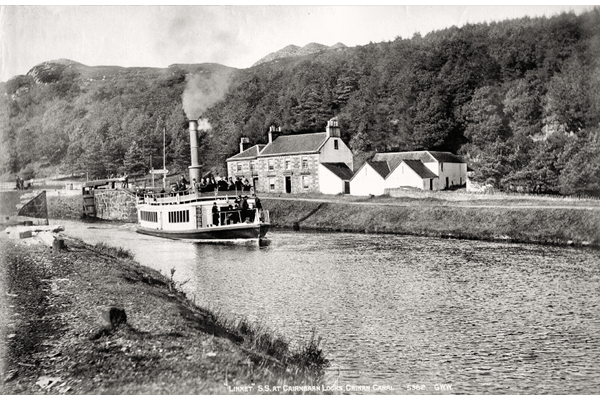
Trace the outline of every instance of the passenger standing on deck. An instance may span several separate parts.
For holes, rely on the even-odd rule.
[[[254,212],[258,213],[259,219],[260,220],[262,220],[262,206],[259,198],[255,195],[254,196],[254,202],[256,211]]]
[[[181,191],[185,191],[187,186],[188,182],[185,178],[183,174],[182,173],[179,183],[179,190]]]
[[[212,212],[212,217],[214,227],[219,225],[219,210],[217,206],[216,202],[213,203]]]
[[[258,210],[262,211],[262,206],[259,198],[255,195],[255,199],[254,200],[255,204],[255,208]]]
[[[247,196],[244,196],[241,202],[241,218],[243,222],[249,222],[249,215],[248,211],[249,207],[247,199]]]

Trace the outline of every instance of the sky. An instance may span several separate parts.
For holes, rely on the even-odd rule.
[[[410,38],[416,33],[423,35],[431,31],[472,23],[487,22],[524,17],[549,16],[573,10],[577,15],[594,7],[590,4],[575,6],[547,5],[508,5],[498,6],[476,5],[428,5],[418,6],[397,4],[355,5],[347,2],[328,6],[271,4],[267,5],[186,5],[179,6],[143,5],[107,5],[103,6],[69,5],[54,6],[32,5],[0,5],[0,81],[6,81],[16,75],[24,75],[33,67],[42,62],[65,58],[91,66],[112,65],[127,67],[155,67],[164,68],[177,63],[217,63],[236,68],[246,68],[270,53],[292,44],[302,47],[313,42],[330,46],[339,42],[351,47],[371,42],[392,41],[398,37]]]

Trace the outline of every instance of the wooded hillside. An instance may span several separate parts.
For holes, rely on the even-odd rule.
[[[455,27],[421,36],[349,48],[341,48],[304,56],[281,59],[242,70],[212,64],[174,65],[166,69],[103,67],[89,67],[64,60],[38,65],[25,76],[17,76],[2,85],[2,141],[0,153],[0,174],[38,175],[45,170],[89,173],[91,177],[123,172],[134,173],[148,170],[150,155],[156,169],[162,166],[163,131],[166,127],[167,164],[170,169],[186,171],[190,161],[186,115],[182,101],[184,92],[195,91],[192,99],[210,98],[192,118],[206,119],[205,130],[200,132],[201,157],[205,170],[224,174],[226,158],[238,153],[240,136],[249,137],[252,144],[265,142],[269,125],[280,126],[285,134],[323,131],[328,119],[338,116],[344,139],[360,162],[378,151],[398,151],[424,149],[449,151],[462,155],[474,171],[474,179],[508,190],[519,186],[531,191],[599,195],[600,187],[600,8],[580,15],[563,14],[550,18],[525,19]]]

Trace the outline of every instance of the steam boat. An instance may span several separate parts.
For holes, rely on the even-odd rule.
[[[145,191],[138,194],[137,210],[138,218],[138,233],[174,239],[209,240],[259,239],[265,236],[270,226],[269,212],[261,208],[255,197],[249,199],[245,195],[237,204],[230,198],[229,193],[219,196],[217,191],[213,194],[209,193],[189,192],[159,193]],[[200,182],[200,166],[198,160],[198,120],[189,120],[189,127],[191,154],[190,181]],[[237,197],[238,193],[234,191],[230,194]]]
[[[249,205],[247,209],[237,208],[231,198],[227,195],[210,195],[203,193],[198,193],[178,192],[180,193],[143,193],[138,196],[137,212],[138,216],[138,233],[174,239],[208,240],[259,239],[265,236],[270,226],[270,220],[268,211],[257,208],[255,198],[245,199]]]

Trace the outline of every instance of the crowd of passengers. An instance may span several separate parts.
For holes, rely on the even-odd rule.
[[[243,191],[250,192],[251,186],[247,178],[242,179],[241,177],[237,177],[235,181],[231,176],[227,179],[213,176],[202,178],[198,183],[195,178],[193,180],[190,185],[183,175],[182,174],[180,180],[171,184],[171,193],[184,192],[195,193],[214,192],[215,190],[222,191],[236,191],[241,192]]]
[[[259,218],[261,218],[262,206],[259,198],[255,196],[253,208],[248,202],[248,196],[243,196],[238,195],[236,199],[232,202],[228,198],[227,203],[228,204],[218,207],[216,202],[213,203],[212,212],[213,219],[212,222],[213,226],[226,225],[243,222],[248,223],[254,221],[257,212],[259,214]]]

